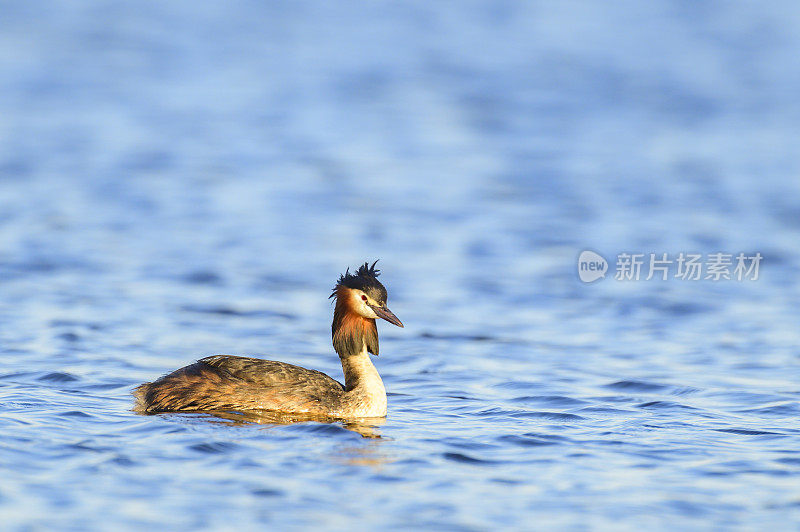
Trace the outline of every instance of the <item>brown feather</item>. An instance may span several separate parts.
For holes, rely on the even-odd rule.
[[[151,383],[146,383],[133,390],[138,402],[137,409],[145,413],[173,411],[240,410],[270,410],[315,413],[326,413],[340,398],[344,391],[344,386],[323,373],[284,363],[245,357],[225,356],[212,356],[177,370]]]
[[[340,285],[336,292],[336,303],[332,327],[332,338],[334,348],[341,358],[357,354],[361,351],[363,345],[366,345],[368,351],[375,355],[379,355],[379,345],[377,327],[374,319],[365,318],[358,314],[352,307],[352,299],[349,294],[349,288]]]

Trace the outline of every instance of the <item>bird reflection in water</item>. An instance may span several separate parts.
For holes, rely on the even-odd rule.
[[[382,439],[377,427],[384,424],[387,419],[381,418],[338,419],[322,416],[307,414],[290,414],[273,411],[254,411],[238,412],[215,411],[211,412],[197,412],[210,422],[231,425],[241,425],[256,424],[268,426],[274,426],[313,422],[325,424],[336,424],[356,433],[365,438],[376,439]]]

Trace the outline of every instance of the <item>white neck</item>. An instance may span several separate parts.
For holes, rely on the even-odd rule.
[[[351,415],[359,417],[381,417],[386,415],[387,403],[385,388],[381,378],[370,358],[365,345],[358,354],[340,358],[345,376],[346,394],[353,411]]]

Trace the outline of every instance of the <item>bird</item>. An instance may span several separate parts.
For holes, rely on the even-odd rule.
[[[265,411],[340,419],[385,417],[387,413],[387,398],[384,384],[369,355],[380,355],[376,320],[381,319],[402,328],[403,324],[387,306],[387,290],[378,279],[381,270],[376,269],[377,259],[371,266],[367,261],[351,274],[349,267],[338,279],[330,296],[335,302],[331,331],[333,348],[340,358],[344,377],[344,385],[322,372],[287,363],[243,356],[219,355],[206,357],[151,382],[144,383],[132,390],[136,401],[134,411],[145,414],[172,412],[242,412]]]

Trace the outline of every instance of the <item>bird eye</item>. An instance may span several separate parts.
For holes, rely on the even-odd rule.
[[[361,295],[361,299],[366,302],[367,300],[367,296],[363,295]]]

